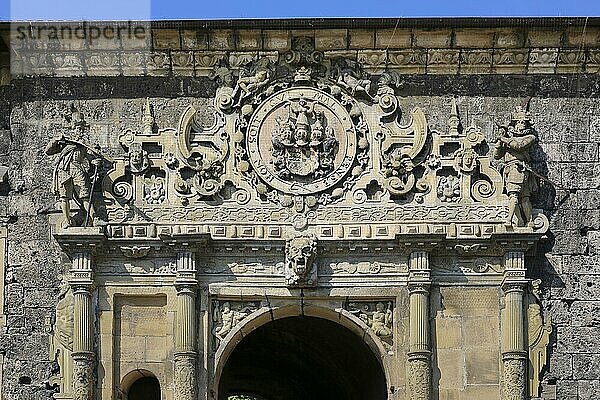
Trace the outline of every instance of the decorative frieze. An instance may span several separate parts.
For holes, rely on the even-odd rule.
[[[530,50],[528,64],[528,73],[552,73],[555,71],[556,65],[558,58],[558,49],[541,49],[535,48]]]
[[[421,49],[411,49],[407,50],[388,50],[388,70],[395,71],[401,74],[416,74],[425,73],[426,67],[427,54],[425,50]]]
[[[459,71],[460,54],[460,50],[440,49],[429,49],[427,52],[427,73],[436,74],[455,74]]]

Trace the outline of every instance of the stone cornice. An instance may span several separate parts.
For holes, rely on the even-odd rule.
[[[46,48],[35,49],[35,43],[21,47],[13,46],[12,56],[13,76],[45,75],[62,76],[207,76],[223,61],[233,64],[268,54],[274,57],[290,50],[294,37],[312,37],[316,50],[324,52],[325,58],[342,56],[358,61],[377,74],[387,70],[406,75],[423,74],[456,75],[597,73],[600,69],[600,18],[430,18],[425,19],[309,19],[263,20],[175,21],[134,22],[152,33],[141,40],[100,43],[91,48],[73,45],[73,40],[55,41],[52,53]],[[64,25],[78,26],[73,22],[22,22],[25,27]],[[0,36],[7,36],[10,25],[0,25]],[[107,25],[124,23],[98,21],[89,23]]]

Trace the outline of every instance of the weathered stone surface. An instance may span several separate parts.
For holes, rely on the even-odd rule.
[[[586,377],[579,381],[578,382],[578,387],[577,389],[578,399],[583,400],[590,400],[595,399],[600,391],[600,380],[588,377]]]
[[[200,126],[207,129],[214,121],[212,99],[219,84],[210,76],[216,66],[257,58],[260,51],[278,51],[281,59],[299,36],[308,36],[330,60],[352,48],[351,57],[371,72],[372,96],[380,73],[391,70],[404,75],[396,91],[406,123],[410,109],[417,104],[426,110],[429,127],[446,131],[451,98],[456,95],[464,127],[477,123],[490,143],[497,133],[497,124],[507,120],[513,107],[532,95],[530,106],[540,145],[532,153],[534,170],[563,188],[553,188],[549,183],[533,197],[535,207],[543,207],[551,223],[549,239],[528,256],[528,278],[541,278],[544,316],[551,318],[554,327],[547,376],[556,381],[556,399],[595,399],[599,390],[600,284],[600,164],[599,157],[600,125],[599,78],[595,73],[600,64],[598,27],[555,29],[545,27],[513,28],[359,28],[323,30],[303,29],[237,29],[224,24],[223,29],[153,28],[152,49],[128,48],[125,53],[113,43],[97,42],[94,57],[80,55],[81,48],[62,48],[55,58],[57,76],[14,78],[8,86],[4,74],[0,82],[0,164],[9,166],[9,186],[0,188],[0,213],[8,227],[4,297],[6,325],[0,339],[0,350],[5,351],[3,393],[7,399],[47,399],[51,395],[44,385],[51,373],[44,319],[54,314],[59,284],[58,275],[68,270],[70,262],[51,236],[49,220],[59,215],[51,180],[54,164],[43,154],[47,140],[65,131],[63,117],[71,102],[75,102],[90,124],[86,137],[113,158],[125,154],[118,137],[128,129],[140,131],[145,98],[149,96],[155,119],[154,130],[176,126],[189,103],[202,110]],[[457,274],[456,286],[432,289],[433,370],[434,393],[441,399],[499,399],[499,309],[503,307],[502,295],[495,289],[465,289],[466,280],[485,276],[460,272],[461,266],[446,265]],[[119,329],[122,355],[127,368],[154,367],[165,380],[174,366],[161,361],[172,356],[163,350],[173,344],[172,330],[175,311],[170,307],[163,326],[137,310]],[[402,366],[407,349],[407,304],[396,301],[395,360]],[[334,282],[365,273],[365,264],[357,264],[330,278]],[[112,317],[100,317],[101,342],[111,341]],[[108,316],[114,312],[109,294],[97,298]],[[161,267],[129,260],[127,268],[137,271]],[[211,320],[208,293],[201,303],[204,320]],[[115,356],[114,348],[101,346],[98,355],[105,360]],[[140,273],[128,282],[155,282],[155,277]],[[301,289],[288,290],[278,286],[278,295],[293,293],[299,305]],[[396,372],[397,394],[405,381],[402,367]],[[397,289],[378,287],[387,302]],[[118,382],[102,383],[101,393],[110,393]],[[348,292],[362,298],[368,294],[362,286]],[[256,273],[256,266],[238,263],[235,267]],[[18,384],[19,377],[32,377],[32,385]],[[150,298],[153,292],[141,291],[136,296]],[[399,208],[409,206],[408,199],[399,199]],[[239,227],[239,236],[255,227]],[[172,396],[172,386],[165,384],[167,396]],[[121,249],[101,250],[121,255]],[[262,298],[262,288],[251,293]],[[371,104],[366,95],[361,104]],[[323,299],[330,293],[319,292]]]
[[[580,380],[600,380],[600,354],[575,354],[573,357],[573,362],[574,378]]]

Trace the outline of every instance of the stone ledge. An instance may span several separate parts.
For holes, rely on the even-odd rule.
[[[410,48],[401,50],[334,50],[325,52],[325,58],[343,57],[358,61],[368,73],[379,74],[389,69],[401,74],[456,74],[467,75],[490,74],[540,74],[595,73],[600,72],[600,50],[584,50],[560,48],[461,49],[455,48]],[[227,59],[232,69],[239,69],[261,57],[268,57],[275,61],[278,56],[276,51],[267,52],[245,51],[233,52],[225,50],[210,51],[174,50],[148,51],[86,51],[49,53],[45,52],[33,52],[21,53],[19,58],[13,57],[12,77],[31,76],[55,76],[59,77],[98,76],[208,76],[222,60]],[[328,37],[324,43],[331,43]]]

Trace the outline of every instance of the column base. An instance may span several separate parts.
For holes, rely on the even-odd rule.
[[[506,352],[502,354],[503,373],[502,392],[502,400],[526,400],[527,361],[527,356],[525,352],[514,352]]]
[[[95,374],[95,356],[93,352],[72,352],[73,364],[73,389],[72,398],[75,400],[94,400]]]
[[[196,400],[196,391],[197,387],[196,378],[196,362],[197,356],[196,352],[190,351],[178,352],[174,354],[175,376],[175,400]]]
[[[421,352],[412,352],[408,353],[409,371],[409,377],[408,381],[409,389],[409,399],[414,400],[429,400],[431,396],[431,369],[430,362],[431,354],[428,350]]]

